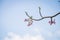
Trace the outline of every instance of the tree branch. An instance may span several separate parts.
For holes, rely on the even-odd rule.
[[[60,14],[60,12],[52,16],[49,16],[43,17],[39,19],[31,19],[37,21],[38,21],[42,20],[46,18],[51,18],[55,17]]]
[[[43,19],[47,18],[51,18],[55,17],[60,14],[60,12],[59,12],[56,14],[52,16],[47,16],[43,17],[40,11],[40,6],[39,8],[39,13],[41,17],[42,18],[36,19],[32,18],[32,20],[37,21],[43,20]],[[25,10],[26,15],[30,18],[31,18],[31,15],[30,17],[26,11]]]
[[[41,13],[41,8],[39,6],[39,13],[41,17],[43,17]]]
[[[26,11],[25,10],[26,15],[30,18],[30,17]]]

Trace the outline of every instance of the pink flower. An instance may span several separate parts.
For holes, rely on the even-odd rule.
[[[28,21],[28,19],[25,19],[24,22]]]
[[[53,22],[49,21],[49,24],[52,25],[52,23]]]
[[[25,19],[24,21],[29,23],[28,24],[27,26],[33,25],[32,24],[33,22],[31,18],[27,18],[29,19]]]
[[[49,21],[50,26],[51,25],[56,23],[54,18],[54,21]]]

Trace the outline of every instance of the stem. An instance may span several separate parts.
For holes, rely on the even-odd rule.
[[[40,11],[40,6],[39,9],[39,13],[41,17],[42,18],[36,19],[32,18],[32,20],[37,21],[44,20],[42,19],[48,18],[52,18],[58,16],[60,13],[59,11],[57,14],[56,14],[52,16],[48,16],[42,17],[42,15]],[[26,11],[25,10],[26,15],[30,18],[31,16],[30,17]]]

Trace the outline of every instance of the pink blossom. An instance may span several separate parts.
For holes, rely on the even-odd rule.
[[[27,26],[33,25],[32,24],[33,22],[31,18],[29,18],[27,19],[23,20],[29,23],[28,24]]]
[[[27,21],[27,19],[23,20],[26,21]]]
[[[54,18],[54,21],[49,21],[50,26],[51,25],[56,23]]]

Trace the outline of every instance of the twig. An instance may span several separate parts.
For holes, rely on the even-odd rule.
[[[26,15],[30,18],[30,17],[26,11],[25,10]]]
[[[39,19],[31,19],[37,21],[38,21],[42,20],[46,18],[51,18],[55,17],[60,14],[60,12],[52,16],[49,16],[43,17]]]
[[[41,8],[39,6],[39,13],[41,17],[43,17],[41,13]]]
[[[39,8],[39,13],[41,17],[42,18],[36,19],[32,18],[32,20],[37,21],[43,20],[43,19],[47,18],[51,18],[55,17],[60,14],[60,12],[59,12],[56,14],[52,16],[47,16],[43,17],[40,11],[40,6]],[[32,16],[29,16],[27,12],[25,12],[28,17],[30,18]]]

